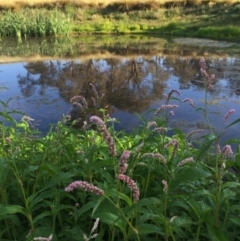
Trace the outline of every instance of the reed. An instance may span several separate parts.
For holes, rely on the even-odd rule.
[[[49,11],[45,9],[36,9],[34,10],[26,8],[27,9],[22,9],[17,12],[7,11],[0,15],[0,36],[5,37],[16,37],[20,38],[28,36],[47,36],[51,35],[55,36],[59,34],[63,35],[64,34],[68,34],[70,31],[70,23],[68,18],[64,14],[57,10],[53,10]]]

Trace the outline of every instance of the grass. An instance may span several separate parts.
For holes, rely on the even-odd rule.
[[[235,140],[239,147],[233,155],[230,143],[220,147],[219,141],[229,127],[240,123],[240,119],[234,119],[234,110],[230,110],[226,115],[221,117],[223,122],[223,129],[219,130],[214,129],[208,118],[208,103],[209,87],[214,88],[214,77],[206,71],[205,61],[201,59],[201,78],[204,83],[205,91],[204,108],[199,108],[189,99],[182,100],[178,90],[172,90],[166,94],[165,104],[154,110],[149,111],[152,115],[151,121],[139,116],[142,121],[141,126],[129,133],[115,131],[114,126],[115,120],[109,117],[105,109],[97,109],[98,104],[102,101],[98,92],[98,86],[91,83],[87,86],[89,102],[82,96],[76,96],[70,100],[78,106],[78,110],[83,122],[79,129],[74,129],[61,122],[53,126],[45,136],[40,137],[39,133],[32,128],[34,120],[25,116],[17,123],[11,116],[24,114],[7,108],[10,100],[6,102],[0,101],[1,108],[0,137],[0,241],[21,241],[44,240],[60,241],[69,240],[76,241],[83,240],[110,241],[114,240],[133,241],[144,241],[163,240],[167,241],[188,240],[224,240],[237,241],[240,234],[239,227],[240,220],[239,216],[240,180],[239,176],[240,166],[240,140]],[[191,104],[193,112],[198,111],[204,116],[207,128],[203,130],[193,130],[189,133],[184,133],[177,129],[171,129],[168,122],[174,108],[183,108],[187,104]],[[172,137],[167,136],[168,131],[173,133]]]
[[[240,39],[239,30],[240,19],[239,18],[240,6],[237,2],[225,5],[228,2],[216,2],[212,5],[204,3],[195,4],[190,5],[172,1],[170,5],[166,3],[144,1],[138,3],[131,1],[123,3],[119,2],[110,2],[92,4],[88,0],[88,5],[83,6],[83,2],[52,2],[48,1],[44,2],[39,6],[37,1],[30,3],[18,2],[11,7],[12,10],[4,11],[0,15],[2,27],[0,29],[1,36],[16,36],[20,38],[24,36],[43,35],[40,29],[36,23],[35,30],[31,30],[31,22],[36,22],[36,16],[40,14],[42,19],[48,19],[50,14],[58,13],[59,17],[49,20],[52,30],[44,28],[44,35],[55,35],[64,34],[68,32],[72,34],[107,34],[111,33],[120,34],[130,33],[139,34],[164,34],[174,36],[204,37],[221,40],[226,40],[237,41]],[[7,9],[7,2],[2,2],[2,7]],[[60,31],[54,32],[55,25]],[[67,21],[71,23],[71,27],[66,25]],[[31,18],[23,18],[28,15]],[[16,30],[16,23],[18,30]]]

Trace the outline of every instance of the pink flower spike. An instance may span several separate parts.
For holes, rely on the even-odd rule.
[[[163,188],[164,186],[163,191],[165,193],[167,193],[168,189],[168,185],[167,181],[163,180],[162,179]]]
[[[224,123],[228,118],[229,116],[235,113],[235,109],[230,109],[232,110],[229,110],[227,114],[226,114],[224,118]]]
[[[206,67],[206,62],[204,58],[201,58],[199,62],[201,68],[205,69]]]
[[[139,199],[140,194],[139,189],[137,185],[130,177],[123,174],[119,174],[118,177],[119,180],[121,180],[126,183],[128,187],[132,190],[134,200],[136,203]]]
[[[173,116],[174,116],[174,112],[172,111],[170,111],[168,115],[168,117]]]
[[[84,181],[77,181],[73,182],[67,187],[65,189],[66,192],[70,192],[74,190],[74,189],[81,188],[85,190],[86,191],[93,192],[98,195],[104,195],[104,191],[95,186],[94,185]]]
[[[223,149],[222,152],[224,158],[226,158],[228,156],[233,154],[233,153],[232,149],[230,145],[226,145]]]
[[[182,101],[184,102],[188,102],[192,107],[195,107],[194,102],[193,103],[192,99],[188,98],[186,98]]]
[[[120,173],[122,174],[126,172],[128,166],[127,161],[128,163],[128,159],[130,156],[130,151],[126,150],[122,153],[122,155],[119,161],[119,173]]]
[[[170,90],[172,91],[168,94],[170,95],[175,92],[176,93],[180,96],[181,96],[181,94],[178,90],[172,89],[174,90]]]

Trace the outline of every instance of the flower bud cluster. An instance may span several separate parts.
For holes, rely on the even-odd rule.
[[[104,195],[104,191],[95,186],[94,185],[89,183],[85,181],[75,181],[73,182],[69,185],[69,186],[65,188],[65,191],[68,192],[72,191],[77,188],[81,188],[85,190],[85,191],[92,192],[98,195]]]
[[[163,190],[163,192],[167,193],[168,189],[168,185],[167,181],[163,180],[162,179],[162,183],[164,187]]]
[[[147,127],[149,130],[152,126],[156,127],[157,125],[158,124],[154,121],[150,121],[152,122],[148,122]]]
[[[234,154],[233,153],[232,149],[230,145],[227,145],[223,148],[222,153],[223,157],[225,158],[230,155]]]
[[[191,101],[193,100],[189,98],[185,98],[183,101],[183,102],[187,102],[193,107],[195,107],[195,105],[193,101]]]
[[[126,150],[122,153],[122,155],[119,161],[119,173],[124,174],[126,171],[128,166],[127,161],[128,163],[128,159],[130,156],[130,151]]]
[[[144,153],[142,157],[146,157],[151,156],[149,157],[160,159],[165,165],[167,163],[166,158],[164,156],[159,153],[154,153],[156,154],[152,153]]]
[[[32,240],[46,241],[51,241],[52,239],[52,235],[53,237],[52,233],[48,238],[42,237],[36,237]]]
[[[196,133],[202,132],[204,130],[202,129],[197,129],[192,131],[188,134],[187,134],[186,138],[187,140],[193,135]]]
[[[82,101],[81,102],[84,109],[88,107],[86,100],[83,96],[79,95],[72,97],[70,100],[71,103]]]
[[[177,108],[180,106],[176,105],[170,105],[166,104],[168,105],[161,105],[161,107],[157,109],[155,113],[154,112],[154,116],[157,116],[162,110],[171,109]]]
[[[83,234],[83,237],[84,241],[88,241],[92,239],[95,239],[98,235],[99,234],[94,234],[94,233],[96,230],[98,226],[99,222],[99,218],[97,218],[91,230],[89,237],[86,236],[88,235]]]
[[[173,146],[174,148],[173,152],[173,156],[176,156],[177,150],[178,152],[179,143],[176,139],[172,139],[170,142],[164,145],[164,148],[166,148],[170,146]]]
[[[170,111],[168,115],[168,118],[172,116],[174,116],[174,112],[172,111]]]
[[[185,165],[186,163],[191,162],[193,161],[193,157],[189,157],[191,158],[187,158],[183,160],[179,163],[178,164],[177,166],[180,167]]]
[[[95,86],[93,83],[88,84],[91,86],[93,93],[97,100],[99,99],[99,96]]]
[[[123,174],[119,174],[118,177],[119,180],[121,180],[126,183],[128,187],[132,190],[133,196],[134,201],[137,202],[139,200],[140,194],[139,189],[137,185],[130,177]]]
[[[215,75],[213,73],[210,77],[206,71],[206,62],[204,58],[202,58],[199,62],[200,66],[200,70],[201,74],[205,77],[207,82],[207,86],[208,90],[212,88],[213,87],[212,83],[213,85],[213,80],[215,79]]]
[[[180,97],[181,95],[181,93],[177,90],[173,89],[173,91],[172,89],[166,97],[166,106],[168,104],[171,97],[173,93],[177,93]]]
[[[226,114],[224,118],[224,123],[229,117],[229,116],[235,113],[235,109],[230,109],[232,110],[229,110],[227,114]]]
[[[109,153],[113,156],[115,156],[117,155],[115,145],[113,138],[108,131],[106,126],[104,122],[100,117],[96,116],[91,116],[90,118],[90,122],[93,123],[97,124],[99,127],[103,137],[108,146]]]
[[[153,130],[153,131],[159,133],[163,132],[167,132],[168,129],[164,127],[158,127],[154,129]]]

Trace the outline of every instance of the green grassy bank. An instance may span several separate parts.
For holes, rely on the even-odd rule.
[[[0,14],[0,33],[1,37],[7,37],[12,36],[20,38],[31,36],[66,35],[74,34],[78,35],[83,34],[146,34],[195,37],[208,38],[219,40],[240,41],[240,3],[236,3],[229,4],[222,2],[203,2],[200,4],[188,4],[180,2],[170,2],[172,3],[141,5],[125,5],[89,6],[80,6],[72,4],[68,4],[62,5],[52,4],[51,7],[41,6],[36,7],[30,6],[26,6],[16,9],[3,9]]]

